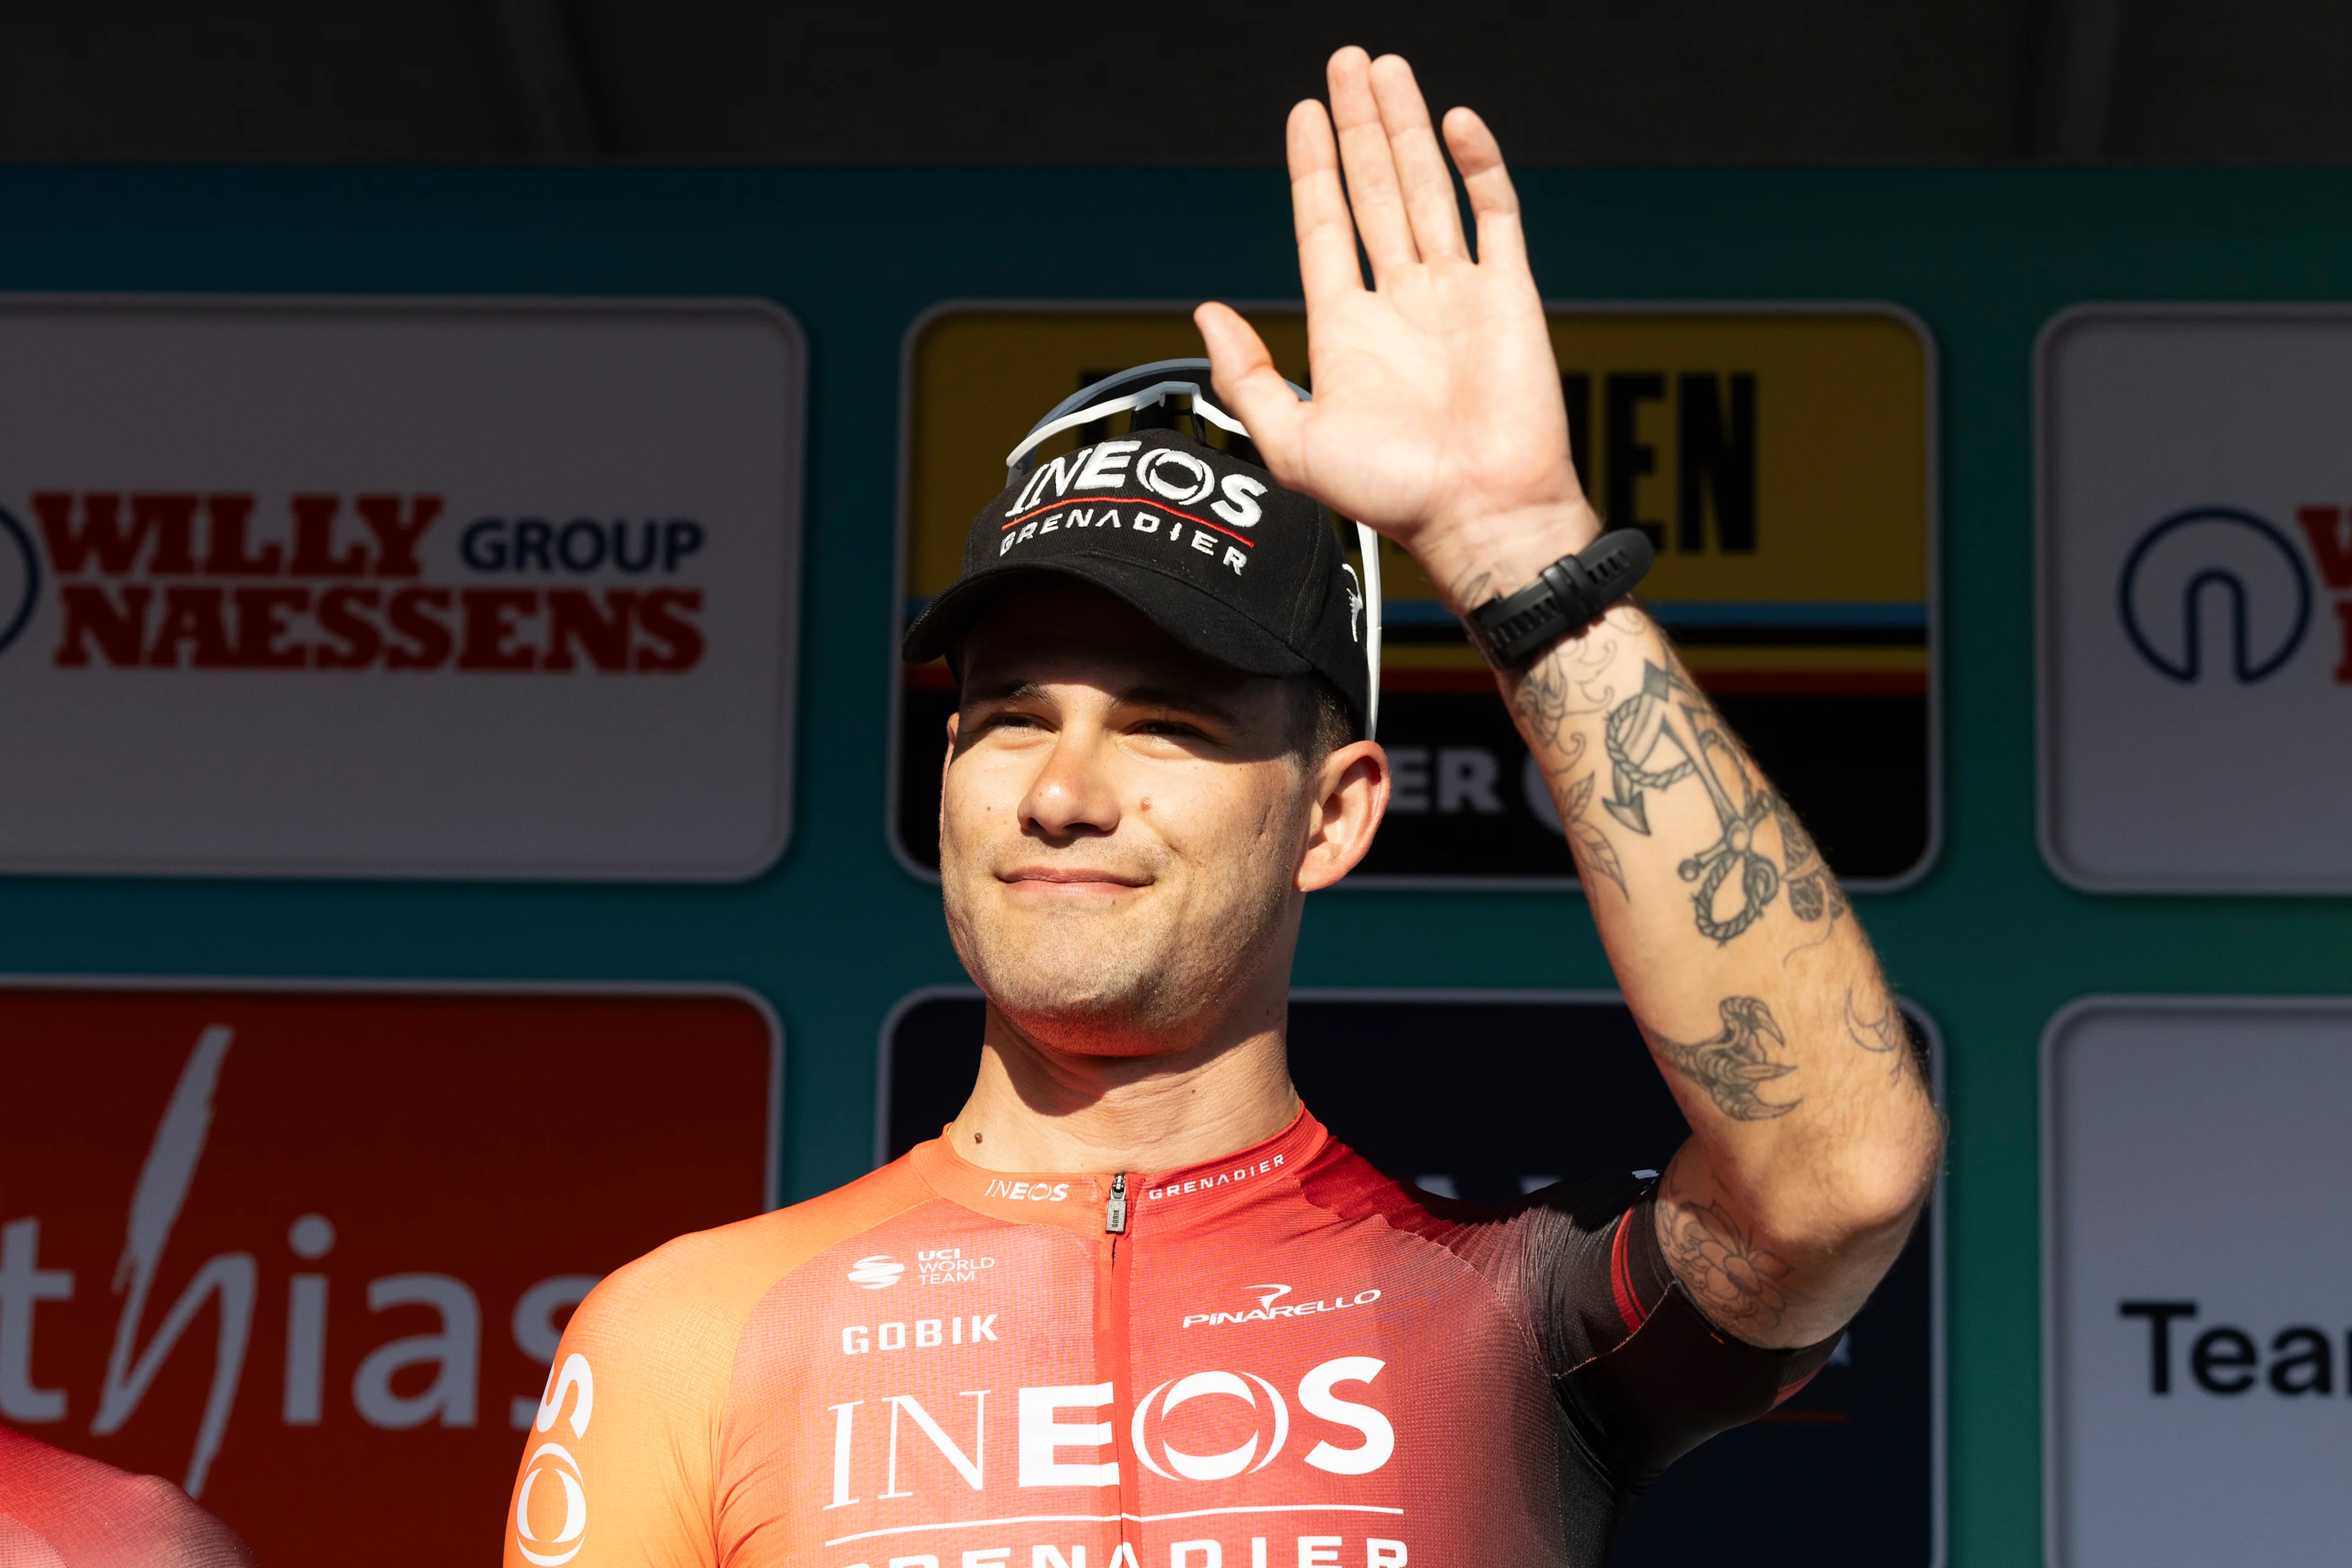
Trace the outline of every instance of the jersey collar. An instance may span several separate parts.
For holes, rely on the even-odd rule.
[[[1285,1130],[1248,1149],[1169,1173],[1128,1172],[1126,1188],[1129,1233],[1192,1226],[1295,1190],[1297,1178],[1330,1139],[1326,1128],[1303,1107]],[[943,1137],[917,1145],[906,1158],[916,1174],[941,1196],[995,1219],[1048,1224],[1088,1234],[1101,1234],[1112,1181],[1111,1173],[1009,1173],[986,1170],[969,1162]]]

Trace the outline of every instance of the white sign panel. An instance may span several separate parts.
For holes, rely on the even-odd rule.
[[[804,347],[791,318],[761,302],[30,300],[0,300],[0,707],[8,762],[0,771],[0,870],[23,872],[678,879],[746,878],[773,861],[789,829]]]
[[[2103,998],[2076,1005],[2054,1020],[2043,1042],[2044,1368],[2048,1560],[2056,1568],[2208,1568],[2225,1563],[2337,1568],[2346,1559],[2344,1503],[2352,1450],[2352,1000]]]
[[[2342,810],[2352,774],[2352,310],[2091,307],[2063,313],[2043,332],[2040,356],[2042,842],[2052,868],[2080,888],[2113,891],[2331,892],[2352,890],[2352,842]]]

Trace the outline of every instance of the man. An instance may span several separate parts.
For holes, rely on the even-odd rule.
[[[1933,1177],[1940,1129],[1864,939],[1811,844],[1640,611],[1586,590],[1624,570],[1578,487],[1549,342],[1500,155],[1477,117],[1456,109],[1444,130],[1477,222],[1471,258],[1444,154],[1405,62],[1345,49],[1330,62],[1331,110],[1299,105],[1288,134],[1316,400],[1299,403],[1233,310],[1202,308],[1220,400],[1246,425],[1265,468],[1177,433],[1167,413],[1015,479],[974,525],[962,575],[910,629],[908,657],[948,656],[961,683],[943,766],[940,874],[950,933],[990,1005],[972,1096],[939,1141],[829,1196],[668,1246],[604,1281],[570,1326],[530,1442],[509,1523],[509,1564],[803,1564],[843,1568],[1392,1568],[1454,1563],[1599,1563],[1624,1500],[1696,1441],[1767,1409],[1811,1373],[1901,1247]],[[1370,739],[1358,609],[1318,500],[1411,551],[1476,629],[1527,742],[1550,778],[1612,966],[1694,1132],[1654,1186],[1621,1176],[1560,1185],[1499,1213],[1434,1200],[1372,1172],[1300,1108],[1284,1067],[1285,998],[1306,894],[1339,881],[1366,853],[1390,791],[1384,755]]]

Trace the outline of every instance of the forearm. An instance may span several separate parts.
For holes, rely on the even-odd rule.
[[[1660,1206],[1660,1237],[1678,1274],[1720,1325],[1758,1343],[1799,1343],[1829,1331],[1853,1311],[1898,1249],[1935,1166],[1939,1127],[1868,941],[1808,835],[1694,682],[1648,616],[1630,604],[1500,680],[1503,695],[1550,787],[1615,975],[1696,1134],[1667,1172]],[[1450,580],[1458,609],[1512,590],[1560,551],[1540,562],[1498,561],[1486,574],[1461,569]],[[1573,527],[1520,556],[1576,543]]]

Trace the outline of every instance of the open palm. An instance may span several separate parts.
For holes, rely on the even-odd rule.
[[[1330,62],[1331,115],[1312,100],[1296,107],[1288,123],[1288,154],[1316,400],[1297,403],[1255,331],[1232,309],[1212,302],[1195,313],[1214,365],[1214,382],[1280,480],[1380,531],[1413,553],[1442,587],[1488,568],[1504,539],[1538,534],[1578,549],[1595,531],[1570,462],[1564,407],[1541,302],[1528,268],[1515,194],[1493,135],[1470,110],[1451,110],[1443,129],[1475,216],[1477,258],[1465,243],[1451,174],[1409,65],[1393,55],[1375,61],[1351,47]],[[1359,237],[1373,274],[1367,289],[1357,258]]]

